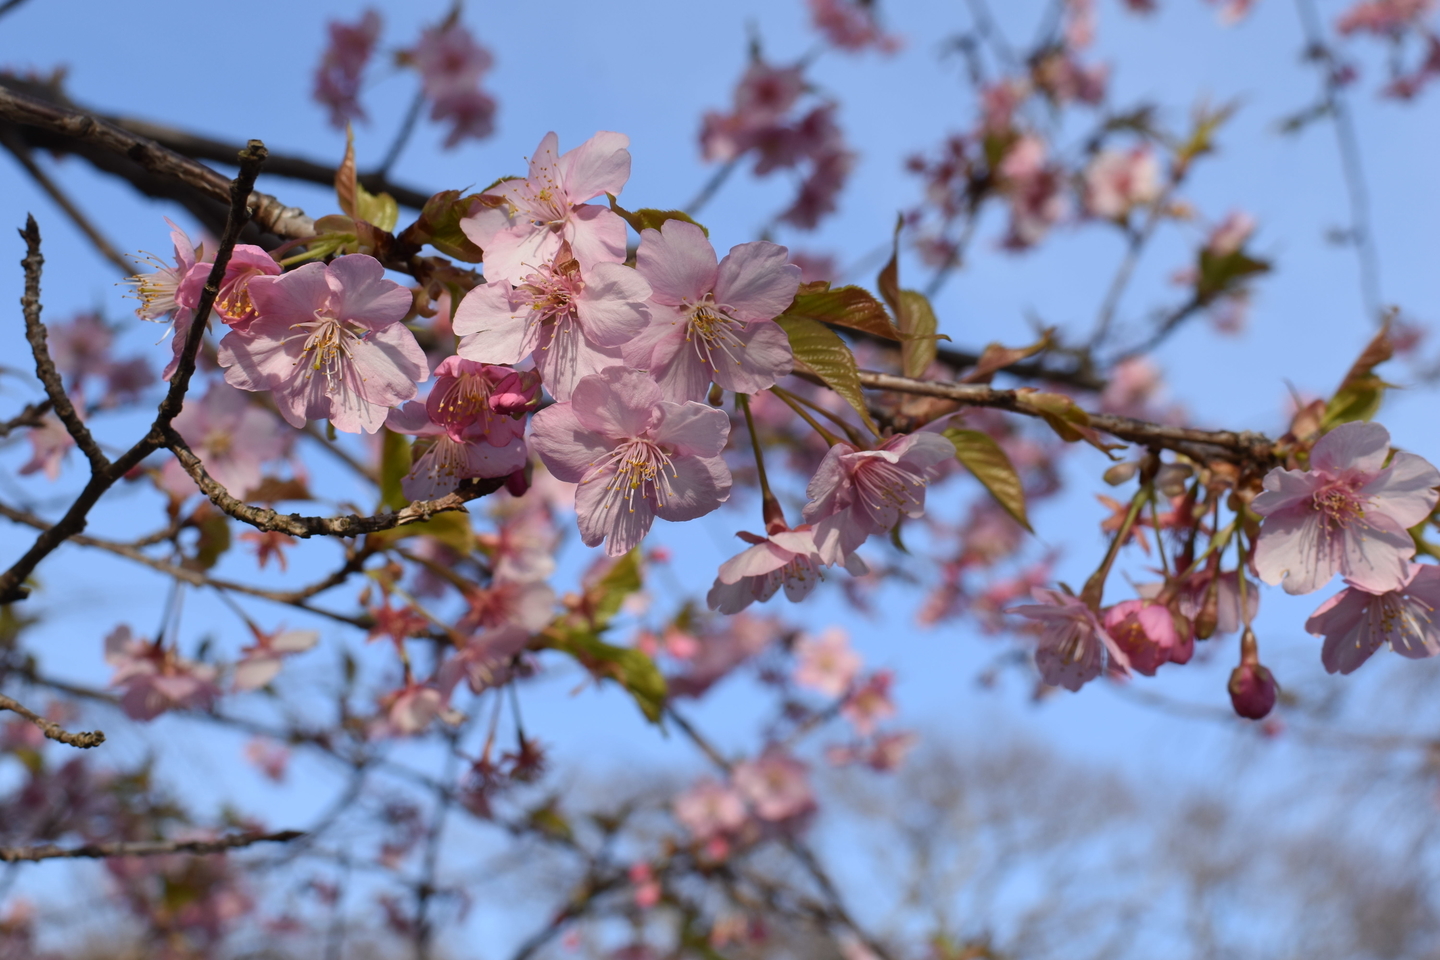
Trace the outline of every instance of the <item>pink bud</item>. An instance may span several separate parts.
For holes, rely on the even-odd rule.
[[[511,415],[520,415],[534,409],[538,404],[540,396],[541,378],[536,371],[512,371],[501,378],[494,388],[490,398],[491,409],[497,413]]]
[[[1275,705],[1278,687],[1270,671],[1258,662],[1246,660],[1236,667],[1231,676],[1228,686],[1234,710],[1238,715],[1254,720],[1259,720],[1267,716]]]
[[[505,479],[505,488],[512,496],[519,497],[523,496],[532,484],[528,468],[515,471]]]

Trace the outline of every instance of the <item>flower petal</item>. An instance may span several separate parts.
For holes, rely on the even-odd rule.
[[[718,273],[717,258],[713,247],[699,226],[679,220],[664,221],[660,230],[647,229],[641,232],[641,242],[636,255],[636,270],[649,282],[656,302],[674,306],[698,302],[714,288]]]
[[[801,268],[788,262],[788,248],[766,241],[755,241],[735,246],[719,264],[714,287],[714,298],[717,303],[726,307],[733,316],[746,321],[771,320],[785,311],[794,299],[801,279]]]

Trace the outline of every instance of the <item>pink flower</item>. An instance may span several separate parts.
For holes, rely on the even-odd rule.
[[[142,303],[135,313],[142,319],[157,321],[168,316],[172,318],[172,358],[162,374],[167,381],[176,370],[201,289],[211,266],[199,258],[196,249],[186,234],[167,217],[175,253],[175,266],[166,266],[153,255],[146,257],[157,268],[154,273],[129,278],[136,288],[135,296]]]
[[[247,244],[240,244],[235,247],[228,263],[213,309],[233,328],[241,328],[256,316],[257,312],[250,294],[250,281],[263,276],[278,276],[283,273],[283,267],[263,248]],[[197,303],[209,272],[193,271],[187,279],[187,295],[192,295]],[[195,286],[192,292],[189,285]]]
[[[454,331],[463,337],[456,352],[465,359],[493,363],[515,363],[532,353],[544,384],[558,400],[568,401],[578,380],[621,362],[621,345],[633,340],[644,328],[650,316],[646,303],[652,289],[637,271],[617,263],[600,262],[584,267],[570,255],[569,245],[561,242],[555,262],[542,263],[515,285],[500,279],[475,288],[465,296],[454,316]]]
[[[628,871],[628,876],[634,888],[633,897],[636,906],[642,909],[648,909],[653,907],[661,900],[663,892],[660,884],[655,878],[653,869],[648,863],[637,863],[631,865]]]
[[[1354,584],[1325,602],[1306,622],[1306,631],[1325,638],[1321,659],[1328,673],[1350,674],[1360,666],[1386,642],[1394,652],[1413,659],[1423,659],[1440,653],[1440,566],[1409,563],[1407,572],[1398,588],[1378,594]]]
[[[1011,608],[1011,612],[1042,623],[1043,632],[1035,654],[1036,665],[1045,683],[1075,691],[1107,669],[1120,675],[1128,674],[1128,656],[1107,632],[1094,613],[1078,598],[1052,590],[1036,587],[1031,592],[1037,603]]]
[[[270,683],[280,672],[283,657],[311,649],[318,642],[319,634],[315,630],[278,631],[270,635],[255,629],[255,644],[242,649],[242,659],[235,664],[233,682],[235,690],[246,691],[259,689]]]
[[[208,474],[238,498],[243,498],[261,483],[261,463],[288,455],[295,434],[286,428],[269,412],[252,403],[249,397],[222,382],[214,382],[201,399],[189,398],[173,423],[176,429],[201,459]],[[161,482],[164,489],[178,497],[185,497],[198,489],[178,461],[171,459],[161,469]]]
[[[505,181],[482,195],[490,201],[478,212],[460,222],[463,230],[485,253],[484,270],[490,281],[506,280],[519,285],[538,265],[555,259],[562,242],[568,242],[577,260],[586,267],[599,263],[620,263],[625,260],[626,226],[617,214],[605,207],[584,202],[602,194],[619,195],[630,174],[629,138],[623,134],[601,131],[575,149],[557,157],[558,136],[547,132],[530,160],[528,178]]]
[[[732,770],[731,779],[736,789],[759,819],[774,822],[790,820],[812,811],[816,805],[808,779],[808,768],[804,763],[772,747],[756,760],[736,764]]]
[[[1256,229],[1257,223],[1253,216],[1243,211],[1232,211],[1218,224],[1212,229],[1205,248],[1216,256],[1225,257],[1242,249]]]
[[[646,536],[656,516],[673,521],[691,520],[712,511],[729,497],[732,476],[721,455],[731,426],[725,413],[700,402],[678,403],[663,399],[659,386],[644,372],[612,367],[602,373],[580,379],[570,401],[547,408],[534,415],[532,443],[548,468],[559,480],[578,483],[575,503],[582,540],[591,547],[605,541],[607,555],[620,557]]]
[[[1011,211],[1010,229],[1005,241],[1006,248],[1017,250],[1032,246],[1040,241],[1051,227],[1067,214],[1067,206],[1061,190],[1062,180],[1060,173],[1046,162],[1046,147],[1044,141],[1033,135],[1027,134],[1020,137],[1006,154],[996,170],[1001,188],[1010,199]]]
[[[711,629],[698,636],[699,650],[686,664],[684,673],[667,678],[670,696],[699,698],[716,683],[770,645],[782,630],[776,621],[741,613],[722,622],[717,629]]]
[[[123,688],[120,704],[127,716],[139,720],[150,720],[170,709],[208,709],[220,693],[214,682],[215,668],[197,664],[180,657],[176,651],[132,636],[128,626],[121,625],[105,638],[105,658],[116,670],[110,686]]]
[[[79,313],[68,322],[49,324],[47,342],[52,359],[58,371],[70,381],[70,390],[82,389],[87,378],[105,378],[112,365],[111,352],[114,336],[110,327],[96,312]]]
[[[261,737],[254,737],[247,743],[244,752],[247,760],[256,765],[267,778],[277,783],[283,781],[291,752],[283,745]]]
[[[358,101],[363,71],[372,54],[381,29],[381,17],[372,9],[367,9],[361,18],[352,25],[333,20],[328,23],[330,42],[317,69],[312,97],[330,109],[330,124],[342,130],[350,120],[367,118]]]
[[[410,682],[404,687],[386,696],[380,705],[385,713],[385,721],[379,732],[383,734],[413,735],[422,731],[446,709],[444,695],[432,686]]]
[[[390,412],[384,423],[392,431],[419,437],[412,452],[412,469],[400,482],[405,497],[413,501],[436,499],[454,491],[463,479],[504,477],[524,467],[528,459],[522,425],[505,417],[496,417],[492,422],[476,421],[461,429],[457,438],[455,430],[433,421],[422,402],[412,401]]]
[[[509,664],[512,658],[524,651],[531,638],[531,632],[516,624],[507,624],[471,637],[459,651],[444,662],[438,672],[437,682],[447,698],[461,680],[465,680],[472,692],[477,693],[505,682],[510,676]]]
[[[842,628],[832,627],[821,633],[818,637],[802,636],[796,644],[797,661],[793,677],[797,684],[815,690],[828,697],[837,697],[846,692],[861,666],[861,657],[850,648],[847,634]]]
[[[626,364],[649,369],[670,400],[702,400],[712,380],[725,389],[750,395],[765,389],[790,372],[794,360],[785,332],[772,320],[790,305],[799,286],[800,268],[788,263],[787,249],[761,240],[735,246],[718,265],[714,249],[698,225],[671,219],[658,230],[643,230],[635,270],[650,283],[653,320],[649,328],[624,346]]]
[[[1437,502],[1440,471],[1416,455],[1398,451],[1388,467],[1384,466],[1389,449],[1389,432],[1376,423],[1352,422],[1341,424],[1319,440],[1311,452],[1308,472],[1274,468],[1264,479],[1264,491],[1253,502],[1253,510],[1265,518],[1254,554],[1254,566],[1263,582],[1282,585],[1292,595],[1319,590],[1337,571],[1354,585],[1379,594],[1400,587],[1408,571],[1406,562],[1416,551],[1408,529],[1426,518]]]
[[[43,471],[50,481],[56,481],[61,473],[66,454],[77,445],[62,422],[52,414],[47,414],[42,418],[40,426],[27,430],[27,437],[32,447],[31,459],[21,466],[18,471],[22,476]]]
[[[1105,631],[1125,654],[1131,668],[1146,676],[1153,676],[1159,667],[1170,660],[1171,652],[1181,645],[1181,639],[1176,632],[1171,611],[1164,605],[1143,600],[1130,600],[1114,605],[1105,612],[1103,623]]]
[[[480,90],[464,90],[450,93],[433,102],[429,116],[433,122],[450,124],[450,128],[443,142],[444,149],[453,149],[466,139],[485,139],[493,133],[497,103],[492,97]]]
[[[709,777],[704,777],[674,799],[672,807],[675,817],[699,843],[738,831],[746,821],[744,801],[735,790]]]
[[[477,43],[468,28],[457,20],[448,20],[442,26],[425,28],[417,44],[408,53],[409,59],[421,75],[425,95],[432,100],[440,100],[451,94],[475,88],[481,78],[493,65],[493,56]]]
[[[1085,204],[1088,211],[1096,217],[1113,220],[1124,220],[1134,208],[1152,205],[1161,195],[1160,170],[1154,156],[1148,146],[1143,145],[1127,152],[1107,150],[1096,155],[1085,172]]]
[[[302,427],[308,419],[329,419],[339,431],[375,433],[384,422],[388,409],[417,396],[416,384],[429,378],[428,364],[412,333],[401,322],[414,302],[408,289],[383,277],[384,268],[376,258],[358,254],[338,257],[329,264],[310,263],[280,277],[255,277],[248,286],[259,316],[223,337],[217,356],[230,385],[249,391],[272,390],[280,413],[292,426]]]
[[[766,602],[783,586],[790,602],[801,602],[824,578],[823,569],[827,564],[820,558],[813,531],[807,525],[795,530],[777,530],[764,538],[742,531],[736,535],[753,545],[721,565],[716,581],[707,595],[707,602],[710,608],[725,614],[735,614],[756,602]],[[860,558],[852,555],[844,559],[846,570],[857,576],[867,573],[868,569]]]
[[[1337,31],[1343,35],[1366,32],[1381,36],[1398,36],[1406,30],[1415,26],[1435,8],[1435,0],[1363,0],[1354,4],[1339,17],[1336,25]]]
[[[472,587],[463,594],[468,607],[456,624],[460,630],[491,629],[517,625],[531,632],[538,632],[549,624],[553,613],[556,596],[553,588],[544,580],[512,581],[495,576],[487,587]]]
[[[829,43],[841,49],[856,52],[872,46],[887,54],[896,52],[901,46],[900,39],[881,30],[876,21],[873,4],[848,0],[807,0],[813,25],[824,35]]]
[[[444,427],[451,436],[459,439],[472,427],[478,425],[497,438],[508,428],[516,435],[523,435],[523,424],[508,415],[531,410],[539,401],[539,379],[534,373],[467,360],[456,355],[442,361],[434,370],[435,381],[424,407],[432,422]]]
[[[841,713],[854,727],[860,736],[869,736],[880,721],[895,716],[896,710],[890,691],[894,680],[892,671],[884,670],[875,673],[862,685],[848,696],[841,707]]]
[[[821,558],[830,563],[841,562],[873,534],[888,532],[898,523],[902,514],[913,518],[924,515],[925,489],[937,468],[955,457],[955,446],[943,436],[928,431],[890,437],[878,449],[862,451],[844,442],[832,446],[806,488],[809,501],[802,512],[806,522],[815,526],[815,538]]]

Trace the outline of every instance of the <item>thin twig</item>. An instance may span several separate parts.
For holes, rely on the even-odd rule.
[[[696,196],[683,208],[689,215],[694,216],[709,202],[723,185],[738,165],[739,158],[728,161],[720,167],[702,187]]]
[[[71,849],[52,844],[32,847],[12,848],[0,848],[0,862],[33,862],[50,859],[75,858],[99,859],[130,856],[152,856],[178,854],[202,855],[220,853],[264,842],[287,842],[304,836],[303,832],[294,829],[269,833],[239,833],[213,840],[163,841],[137,841],[89,844]]]
[[[26,0],[5,0],[4,4],[0,4],[0,16],[3,16],[21,5]]]
[[[20,413],[8,420],[0,423],[0,438],[4,438],[16,429],[23,428],[37,428],[43,425],[45,414],[50,411],[52,404],[48,398],[37,403],[30,403],[25,406]]]
[[[28,147],[6,132],[0,131],[0,141],[24,168],[35,182],[90,240],[100,254],[118,268],[122,276],[130,276],[134,271],[133,264],[125,258],[109,240],[88,218],[53,179],[36,163]]]
[[[384,158],[377,172],[379,177],[383,178],[387,177],[413,133],[421,111],[426,101],[425,91],[423,85],[416,93],[409,106],[401,125]]]
[[[105,742],[107,736],[101,731],[71,733],[66,731],[57,723],[35,713],[10,697],[0,695],[0,710],[7,710],[15,713],[29,721],[42,731],[47,738],[81,749],[93,748]]]

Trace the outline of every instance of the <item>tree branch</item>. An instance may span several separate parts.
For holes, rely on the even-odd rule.
[[[72,848],[63,848],[53,844],[32,847],[12,848],[0,848],[0,862],[38,861],[52,859],[70,859],[79,858],[98,859],[131,856],[151,856],[177,854],[199,855],[220,853],[264,842],[288,842],[304,836],[302,831],[287,830],[271,833],[246,833],[234,834],[214,840],[166,841],[138,841],[90,844]]]
[[[22,166],[34,181],[90,240],[100,254],[119,269],[123,277],[133,274],[133,266],[99,230],[59,186],[35,161],[29,148],[6,130],[0,130],[0,141]]]
[[[51,402],[48,398],[38,403],[28,403],[19,414],[0,424],[0,439],[6,437],[15,430],[21,428],[36,428],[42,425],[44,416],[51,408]]]
[[[62,379],[48,351],[46,330],[41,320],[40,282],[44,260],[40,247],[41,237],[34,216],[27,215],[26,225],[21,234],[26,243],[27,253],[21,262],[25,276],[25,286],[21,302],[26,330],[26,339],[30,344],[36,367],[36,373],[46,392],[54,411],[78,446],[90,462],[92,475],[103,473],[109,465],[109,461],[82,420],[64,389]]]
[[[81,749],[93,748],[105,742],[107,736],[101,731],[71,733],[66,731],[57,723],[35,713],[10,697],[0,695],[0,710],[7,710],[15,713],[29,721],[42,731],[47,738]]]

